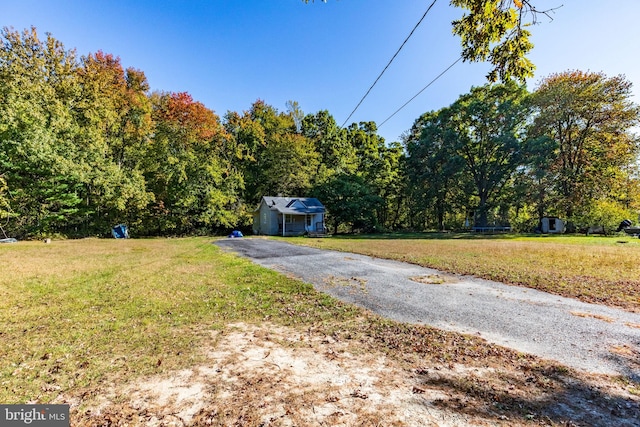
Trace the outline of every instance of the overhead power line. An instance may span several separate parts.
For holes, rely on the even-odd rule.
[[[344,122],[341,127],[344,127],[349,120],[365,99],[386,71],[407,42],[411,37],[415,31],[425,18],[436,2],[438,0],[433,0],[433,1],[425,12],[421,18],[411,31],[410,33],[396,52],[373,83],[359,102]]]
[[[392,114],[386,119],[378,125],[378,129],[379,128],[394,116],[411,102],[429,87],[447,72],[456,64],[463,59],[462,56],[455,61],[451,64],[443,71],[430,82],[415,95],[399,108]]]

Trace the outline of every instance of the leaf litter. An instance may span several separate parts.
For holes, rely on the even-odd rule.
[[[352,328],[327,330],[320,328],[301,331],[295,328],[266,323],[259,326],[236,322],[212,334],[210,344],[204,349],[205,362],[191,368],[111,386],[94,402],[80,411],[76,401],[77,425],[215,426],[431,426],[608,425],[613,418],[619,426],[636,426],[640,398],[601,376],[577,379],[571,371],[500,347],[483,344],[481,339],[424,328],[409,328],[384,324],[360,328],[360,334],[351,332]]]

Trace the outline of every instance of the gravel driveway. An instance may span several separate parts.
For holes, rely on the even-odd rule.
[[[558,361],[568,366],[594,373],[621,374],[640,382],[640,315],[608,307],[586,303],[522,287],[512,286],[471,277],[446,275],[435,270],[410,264],[348,253],[323,250],[293,245],[285,242],[258,238],[217,240],[216,245],[246,257],[263,266],[292,275],[343,301],[356,304],[388,318],[404,322],[426,324],[446,330],[478,335],[491,342],[545,358]]]

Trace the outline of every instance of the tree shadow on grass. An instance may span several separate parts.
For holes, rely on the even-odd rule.
[[[447,332],[424,326],[378,321],[365,326],[361,329],[377,343],[376,348],[382,348],[410,363],[417,383],[413,393],[424,394],[423,403],[427,409],[435,407],[494,422],[498,425],[553,425],[576,426],[640,426],[640,343],[635,342],[611,352],[611,359],[618,367],[620,377],[582,373],[553,362],[503,347],[489,344],[480,337]],[[438,390],[437,397],[430,400],[428,390]]]
[[[471,416],[505,422],[507,425],[532,422],[536,424],[551,425],[609,427],[640,426],[640,405],[637,399],[613,393],[610,388],[601,386],[595,377],[592,385],[578,375],[553,367],[542,367],[525,372],[521,375],[512,375],[500,373],[500,382],[486,380],[481,377],[442,376],[438,371],[422,371],[419,380],[422,386],[442,390],[449,398],[424,403],[440,408],[452,410]]]
[[[637,385],[638,392],[640,395],[640,339],[632,343],[623,345],[617,345],[609,348],[609,355],[608,359],[617,367],[622,376],[628,380],[628,381]],[[640,413],[637,415],[639,416],[638,425],[640,425]]]

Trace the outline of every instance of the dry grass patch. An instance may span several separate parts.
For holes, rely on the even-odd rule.
[[[454,283],[458,281],[455,276],[438,274],[433,274],[429,275],[410,277],[409,279],[416,282],[426,284],[437,284]]]
[[[574,311],[571,311],[570,314],[574,316],[585,318],[592,318],[604,321],[608,323],[614,323],[616,320],[612,318],[607,316],[590,313]]]
[[[627,345],[616,345],[609,348],[612,353],[631,358],[637,358],[640,354],[635,350],[631,347]]]
[[[294,242],[321,248],[353,252],[371,256],[404,261],[452,273],[470,275],[511,284],[525,286],[560,295],[579,299],[586,302],[605,304],[640,313],[640,242],[631,241],[625,245],[619,245],[611,238],[556,237],[550,238],[466,238],[449,235],[438,239],[364,238],[301,239]]]
[[[350,289],[352,293],[367,293],[366,287],[367,283],[366,279],[354,277],[340,277],[332,275],[323,280],[325,284],[330,287],[345,287]]]

